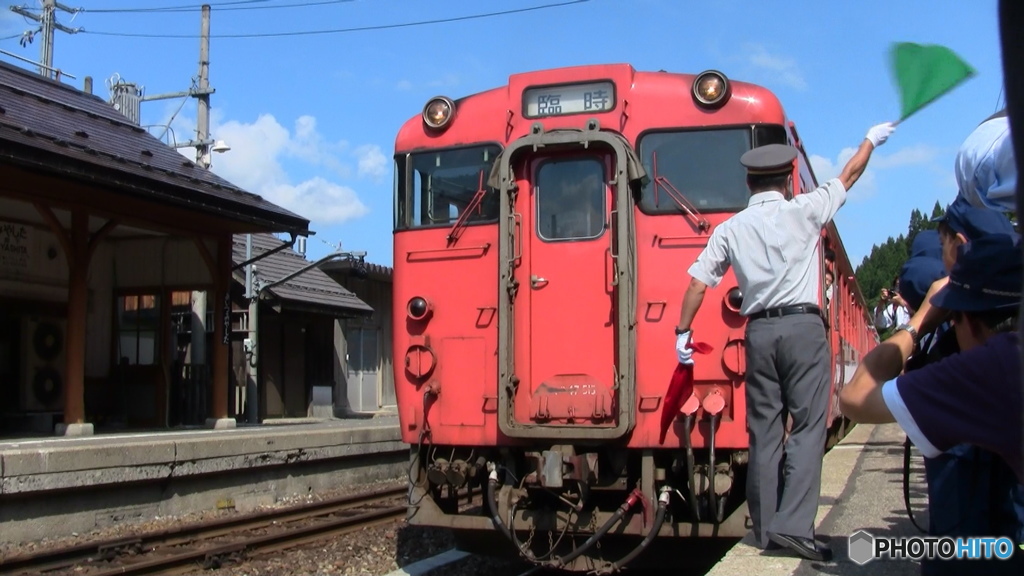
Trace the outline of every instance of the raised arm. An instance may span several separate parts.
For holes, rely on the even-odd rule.
[[[840,410],[845,416],[858,423],[883,423],[896,421],[882,397],[882,385],[887,381],[896,378],[904,369],[906,360],[910,357],[915,347],[915,338],[907,330],[899,330],[865,356],[850,380],[840,393]],[[933,283],[925,297],[921,306],[908,323],[916,334],[925,334],[931,332],[947,317],[947,312],[932,306],[930,300],[948,281],[948,277],[943,277]]]
[[[888,122],[874,126],[870,129],[854,155],[847,163],[838,177],[846,190],[849,190],[862,175],[867,165],[873,150],[885,142],[896,128],[892,123]]]

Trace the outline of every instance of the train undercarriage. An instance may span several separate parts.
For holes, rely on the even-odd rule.
[[[459,538],[460,549],[495,556],[517,556],[541,566],[609,575],[627,565],[636,566],[647,548],[659,541],[685,539],[742,538],[751,528],[745,497],[748,451],[703,449],[656,450],[581,444],[537,445],[529,447],[479,447],[428,445],[414,446],[411,455],[409,524],[451,528]],[[829,431],[826,451],[846,434],[851,423],[840,417]]]
[[[518,555],[534,563],[560,569],[609,574],[634,561],[655,539],[686,537],[742,537],[749,529],[744,494],[747,452],[742,450],[714,453],[708,450],[673,451],[616,449],[605,446],[553,445],[526,449],[431,446],[414,449],[411,466],[410,523],[451,528],[461,535],[460,546],[491,555]]]

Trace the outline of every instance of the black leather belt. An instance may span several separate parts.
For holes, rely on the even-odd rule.
[[[821,316],[821,311],[819,307],[815,305],[794,305],[769,309],[754,313],[747,317],[752,320],[766,318],[777,318],[790,315],[803,314],[813,314]]]

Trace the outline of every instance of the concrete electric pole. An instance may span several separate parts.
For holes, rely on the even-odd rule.
[[[196,151],[196,163],[206,169],[210,169],[212,165],[211,152],[223,153],[229,151],[231,147],[222,141],[214,141],[210,139],[210,97],[215,91],[209,84],[210,5],[202,5],[199,69],[198,76],[193,78],[193,86],[190,90],[177,92],[142,96],[140,101],[149,101],[187,97],[194,97],[197,101],[197,136],[195,140],[171,144],[175,148],[195,147]]]
[[[252,248],[252,235],[247,233],[246,238],[246,272],[245,276],[246,284],[246,297],[248,301],[247,326],[247,337],[244,342],[243,352],[246,357],[247,377],[243,403],[246,421],[251,424],[259,423],[259,363],[260,359],[259,334],[259,300],[261,291],[255,268],[251,261],[253,257]]]
[[[76,10],[54,0],[42,0],[42,13],[38,15],[23,7],[17,6],[10,6],[10,10],[29,19],[40,23],[42,40],[40,48],[39,74],[52,78],[54,73],[53,62],[55,31],[59,30],[69,34],[74,34],[82,30],[78,28],[70,28],[56,22],[56,11],[60,10],[72,14],[77,14]]]
[[[209,50],[210,28],[210,5],[203,4],[202,9],[198,84],[197,105],[197,132],[196,163],[208,169],[211,165],[210,154],[210,147],[207,141],[209,137],[209,105],[210,101],[209,86]]]
[[[200,92],[197,96],[197,130],[196,163],[206,169],[210,168],[209,146],[206,142],[209,135],[209,108],[210,94],[204,91],[209,89],[208,75],[209,71],[209,49],[210,5],[202,5],[198,88]],[[192,291],[191,355],[191,360],[193,365],[207,366],[206,349],[207,291]]]

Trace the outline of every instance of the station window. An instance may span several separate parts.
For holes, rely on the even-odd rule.
[[[161,296],[154,294],[144,294],[142,295],[125,295],[117,298],[117,332],[118,358],[130,365],[152,365],[158,362],[157,348],[159,340]]]
[[[396,229],[453,225],[470,206],[480,190],[483,190],[481,200],[466,218],[466,224],[497,222],[499,214],[499,192],[486,184],[495,160],[502,149],[496,144],[455,149],[439,150],[409,154],[396,158]]]
[[[722,129],[655,132],[645,134],[639,141],[639,152],[650,180],[643,187],[640,208],[645,214],[675,214],[686,213],[672,196],[677,192],[700,212],[728,212],[741,210],[747,206],[750,194],[746,184],[746,171],[739,161],[740,157],[752,147],[773,143],[787,143],[784,127],[771,125]]]
[[[535,180],[536,220],[537,235],[544,240],[574,240],[598,238],[603,234],[607,220],[607,203],[608,193],[604,180],[604,169],[600,159],[589,157],[546,161],[539,167]]]

